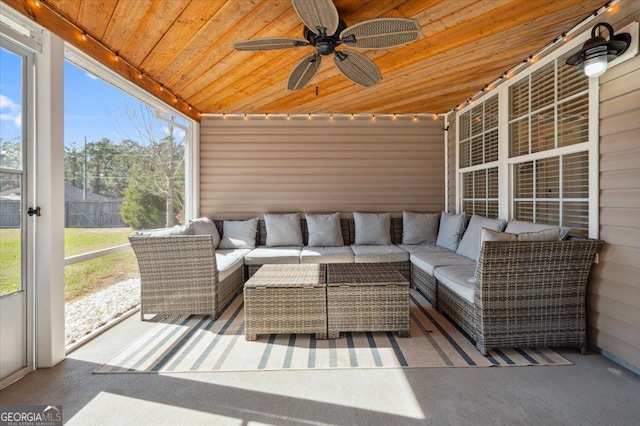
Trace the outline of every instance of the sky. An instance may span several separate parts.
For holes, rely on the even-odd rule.
[[[82,146],[85,136],[88,142],[98,141],[103,138],[108,138],[117,143],[127,138],[143,142],[137,135],[136,129],[126,113],[127,108],[139,108],[142,102],[65,60],[64,69],[65,78],[64,85],[64,140],[66,146]],[[20,64],[19,57],[0,47],[0,136],[4,140],[10,140],[20,135],[21,115],[22,106],[20,76],[19,70]],[[158,120],[156,133],[160,137],[166,135],[166,123]]]

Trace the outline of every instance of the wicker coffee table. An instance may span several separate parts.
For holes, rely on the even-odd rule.
[[[268,264],[261,267],[244,285],[244,291],[246,340],[257,340],[257,334],[302,333],[316,333],[316,339],[326,339],[327,334],[326,287],[325,264]]]
[[[338,338],[341,332],[352,331],[398,331],[400,337],[408,337],[410,332],[409,317],[409,281],[390,264],[363,263],[327,265],[327,290],[328,338]]]

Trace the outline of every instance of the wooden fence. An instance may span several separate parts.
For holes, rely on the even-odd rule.
[[[65,227],[78,228],[100,228],[123,227],[127,226],[124,222],[120,214],[120,210],[122,203],[121,199],[116,201],[65,201]],[[19,227],[20,223],[21,205],[21,201],[4,200],[0,202],[0,228],[14,228]]]

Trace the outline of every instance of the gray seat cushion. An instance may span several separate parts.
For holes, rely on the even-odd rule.
[[[472,265],[475,271],[475,262],[463,256],[461,256],[452,251],[445,251],[441,252],[420,252],[411,254],[410,259],[412,264],[430,275],[434,276],[434,269],[443,266],[466,265]],[[473,271],[471,275],[473,277]]]
[[[475,283],[467,281],[474,276],[475,270],[475,265],[459,265],[455,266],[446,266],[435,268],[435,277],[438,282],[438,286],[445,286],[465,300],[472,304],[474,303],[475,289]]]
[[[355,259],[353,252],[349,246],[343,246],[339,247],[303,247],[300,257],[300,263],[354,263]]]
[[[251,252],[251,249],[224,249],[215,251],[216,262],[218,274],[218,281],[222,281],[244,265],[244,256]]]
[[[410,253],[410,254],[414,253],[425,252],[448,252],[451,250],[444,248],[440,247],[433,244],[415,244],[417,245],[409,244],[401,244],[397,246],[402,249]]]
[[[288,246],[290,247],[271,247],[259,246],[245,256],[245,265],[278,264],[295,264],[300,263],[300,256],[302,247]]]
[[[394,245],[352,245],[351,248],[355,256],[355,263],[379,263],[404,262],[409,260],[409,253],[406,251]]]

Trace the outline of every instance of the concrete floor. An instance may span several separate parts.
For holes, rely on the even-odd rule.
[[[544,367],[408,369],[224,373],[144,374],[90,374],[153,324],[140,322],[139,316],[135,315],[72,353],[59,366],[34,372],[0,392],[0,404],[62,404],[64,421],[70,425],[183,425],[334,424],[357,425],[404,425],[423,424],[446,425],[522,424],[545,425],[638,425],[640,417],[640,378],[598,354],[581,355],[574,351],[560,351],[576,365],[570,366]]]

